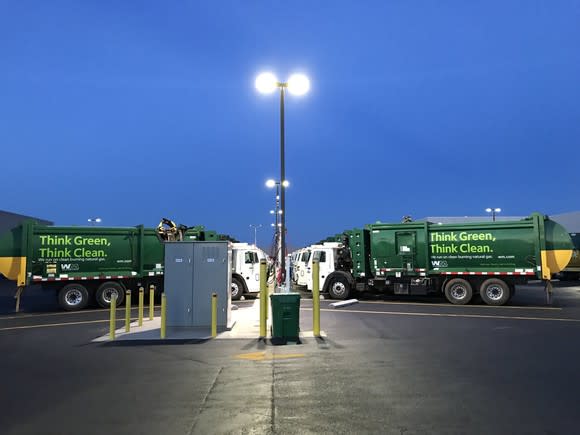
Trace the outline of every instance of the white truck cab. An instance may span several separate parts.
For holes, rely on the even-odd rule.
[[[297,285],[302,286],[306,286],[306,271],[311,254],[310,248],[301,249],[297,260],[294,266],[295,268],[295,281]]]
[[[246,243],[232,243],[232,283],[231,296],[232,300],[239,300],[244,293],[255,293],[259,292],[260,278],[260,260],[266,258],[265,252],[253,245]]]
[[[310,291],[312,291],[313,284],[312,269],[313,260],[318,260],[320,272],[319,279],[319,291],[323,291],[326,279],[335,269],[335,263],[337,256],[337,251],[343,247],[343,244],[336,242],[327,242],[321,245],[314,245],[310,246],[311,255],[309,256],[308,261],[304,269],[304,274],[300,273],[299,285],[303,285]]]
[[[301,254],[301,250],[296,250],[298,251],[294,251],[291,255],[291,278],[293,283],[297,283],[298,276],[299,272],[298,260]]]
[[[293,282],[297,284],[300,274],[301,269],[305,268],[305,264],[302,259],[303,255],[308,248],[302,248],[293,252],[291,256],[292,260],[292,278]]]

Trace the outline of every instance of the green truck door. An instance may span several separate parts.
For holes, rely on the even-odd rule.
[[[400,267],[403,269],[403,273],[414,273],[415,265],[416,236],[415,232],[404,231],[406,232],[396,232],[396,254],[400,260]]]

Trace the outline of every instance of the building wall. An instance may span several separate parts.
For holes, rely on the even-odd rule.
[[[580,233],[580,211],[575,211],[577,212],[572,212],[559,214],[550,216],[551,218],[563,226],[571,233]]]
[[[36,221],[41,224],[46,225],[52,225],[53,222],[46,220],[41,219],[0,210],[0,234],[10,230],[15,227],[19,225],[23,220],[31,219]]]

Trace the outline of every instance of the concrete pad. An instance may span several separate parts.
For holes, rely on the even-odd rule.
[[[260,302],[257,298],[253,304],[246,307],[238,306],[237,310],[232,311],[231,318],[232,327],[227,330],[218,331],[217,339],[258,339],[260,335],[260,326],[259,322],[260,308]],[[124,327],[117,329],[115,341],[150,340],[161,340],[160,334],[161,318],[156,316],[153,320],[144,319],[142,327],[139,327],[137,321],[131,323],[131,330],[127,334]],[[211,338],[211,328],[207,327],[195,328],[187,328],[167,327],[165,340],[205,340]],[[105,342],[110,341],[109,333],[100,337],[95,338],[92,342]],[[271,309],[269,306],[269,311],[270,315],[267,322],[267,331],[270,332],[271,318]]]
[[[349,299],[351,300],[347,300],[338,302],[330,303],[329,306],[333,308],[340,308],[356,304],[359,302],[357,299]]]
[[[239,307],[235,313],[232,313],[232,317],[236,320],[236,326],[229,331],[218,333],[217,339],[257,339],[260,335],[260,302],[257,298],[252,305],[248,307]],[[267,321],[267,331],[269,330],[271,314]],[[269,307],[269,313],[271,313],[271,309]]]
[[[139,327],[137,322],[132,322],[130,332],[125,332],[124,326],[116,330],[115,336],[115,341],[120,341],[161,340],[160,331],[161,320],[160,317],[156,317],[152,320],[143,321],[143,326]],[[211,328],[181,328],[167,327],[166,332],[166,340],[203,340],[211,338]],[[107,334],[92,340],[94,342],[105,342],[110,341],[110,336]]]
[[[232,312],[232,316],[233,326],[228,330],[219,330],[216,339],[220,340],[235,339],[244,339],[251,340],[260,338],[260,324],[259,320],[260,308],[260,302],[257,298],[253,304],[245,307],[238,306],[238,309]],[[126,333],[124,326],[116,330],[116,336],[115,341],[142,341],[161,340],[160,333],[160,329],[161,321],[160,317],[156,317],[152,320],[144,319],[142,327],[139,327],[137,321],[132,322],[130,332]],[[195,328],[186,328],[168,327],[166,331],[166,336],[165,340],[206,340],[211,339],[211,329],[207,327]],[[269,307],[269,314],[266,327],[267,335],[266,339],[270,340],[271,322],[271,307]],[[300,331],[299,338],[315,338],[312,330]],[[95,338],[92,342],[99,343],[110,341],[109,333],[100,337]],[[321,330],[321,337],[326,337],[326,333]]]
[[[313,331],[300,331],[299,337],[302,338],[315,338],[314,333]],[[327,333],[326,332],[321,330],[320,333],[320,337],[324,338],[327,337]]]

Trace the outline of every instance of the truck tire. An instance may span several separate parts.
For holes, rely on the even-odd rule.
[[[72,283],[64,286],[58,293],[58,301],[61,308],[67,311],[76,311],[84,309],[89,304],[89,292],[83,285],[76,283]]]
[[[486,280],[481,284],[479,292],[482,299],[487,305],[499,306],[503,305],[509,301],[511,292],[509,285],[502,280],[497,278],[491,278]]]
[[[332,299],[344,300],[348,298],[351,291],[351,287],[349,282],[347,278],[341,275],[332,277],[330,282],[328,286],[328,293]]]
[[[510,291],[510,295],[508,301],[509,303],[516,293],[515,285],[510,285],[509,287]]]
[[[95,294],[95,298],[99,306],[103,308],[109,308],[111,304],[111,299],[113,294],[117,294],[117,300],[116,305],[119,306],[123,303],[125,295],[125,291],[124,287],[120,284],[111,280],[100,285],[97,290]]]
[[[231,292],[231,299],[234,300],[239,300],[243,294],[244,292],[244,286],[242,282],[237,277],[233,277],[232,279]]]
[[[471,284],[467,280],[460,278],[452,279],[445,284],[444,291],[447,300],[453,304],[459,305],[463,305],[468,304],[471,300],[473,296],[473,290]]]

